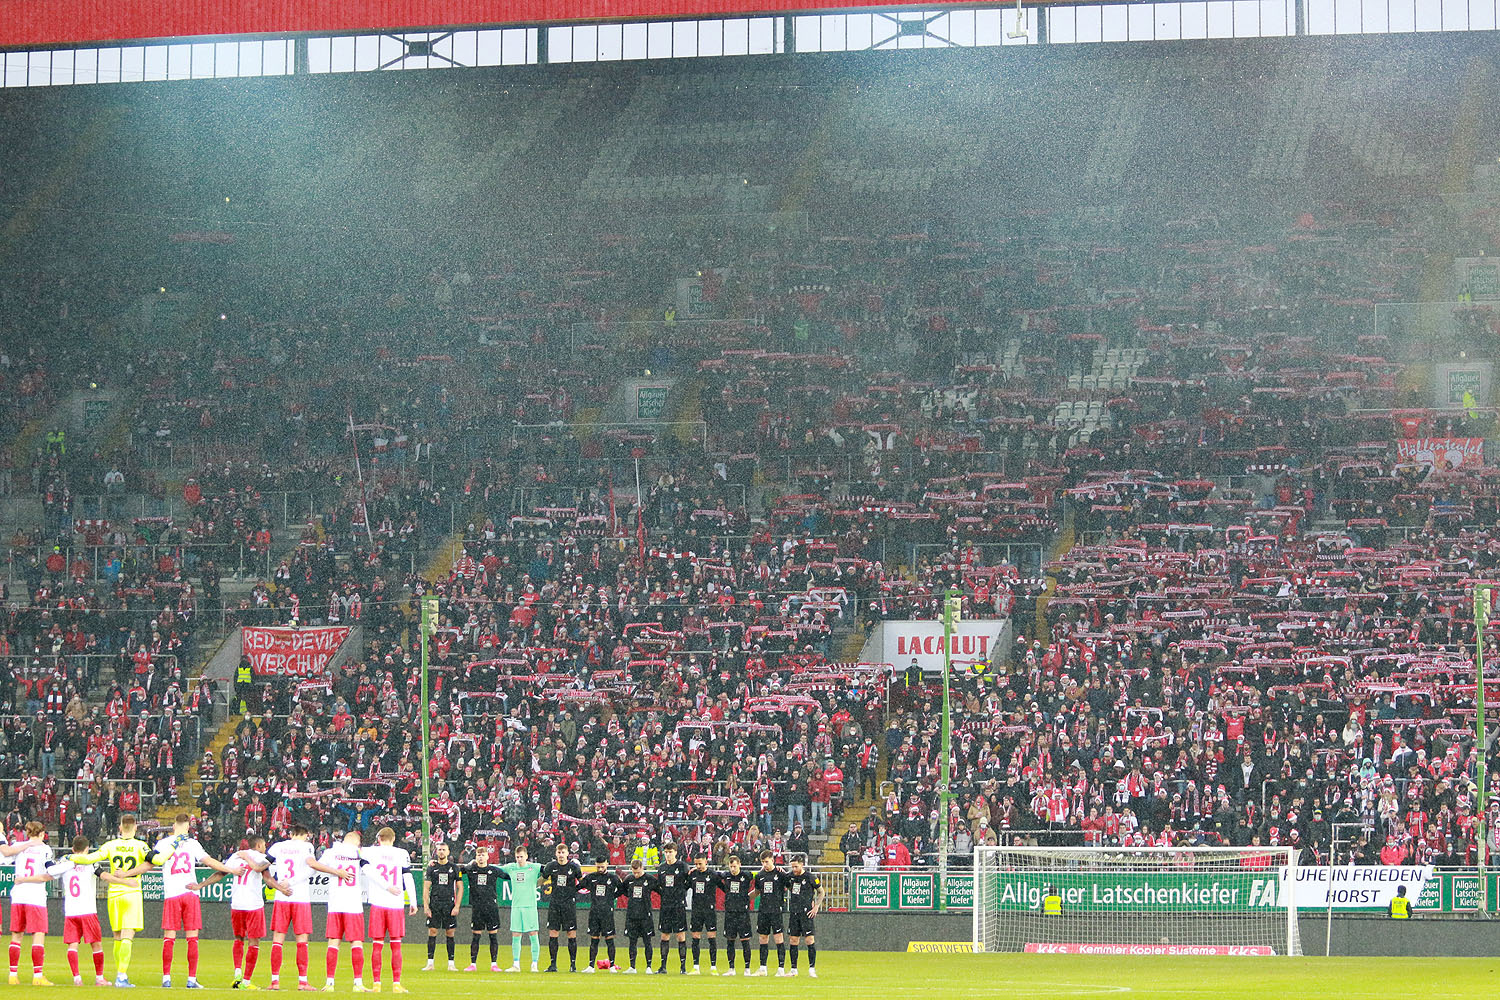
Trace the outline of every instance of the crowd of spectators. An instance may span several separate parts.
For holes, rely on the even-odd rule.
[[[535,239],[418,271],[375,265],[333,295],[314,281],[197,289],[217,303],[201,336],[96,358],[67,345],[68,315],[104,316],[77,282],[34,287],[31,315],[49,334],[36,350],[0,357],[0,432],[35,446],[8,488],[41,500],[41,517],[12,538],[0,691],[0,798],[10,827],[31,816],[96,835],[118,811],[160,801],[191,771],[204,841],[223,846],[303,817],[324,830],[389,823],[413,846],[420,838],[419,723],[430,723],[433,837],[452,844],[570,841],[586,854],[670,838],[713,850],[804,852],[831,835],[850,863],[901,866],[933,859],[940,831],[937,686],[902,664],[859,662],[860,638],[883,621],[934,617],[944,589],[962,588],[968,614],[1010,618],[1018,639],[1011,662],[955,680],[953,852],[1007,839],[1104,844],[1236,843],[1300,847],[1305,861],[1472,863],[1477,799],[1470,591],[1500,557],[1500,493],[1473,442],[1495,431],[1486,401],[1438,410],[1403,377],[1424,333],[1368,324],[1372,303],[1417,299],[1434,227],[1416,208],[1163,200],[1136,217],[1069,209],[1020,213],[989,237],[862,217],[851,225]],[[234,625],[358,625],[353,653],[320,674],[238,677],[228,691],[194,679],[203,643]],[[85,450],[23,435],[25,423],[80,387],[125,397],[114,445]],[[625,379],[653,378],[673,386],[663,423],[618,422]],[[1457,309],[1442,351],[1492,351],[1496,332],[1484,309]],[[419,637],[413,599],[430,589],[439,600],[436,633]],[[217,702],[228,704],[232,739],[212,754]],[[432,697],[419,695],[425,640]],[[877,804],[835,828],[847,805]]]

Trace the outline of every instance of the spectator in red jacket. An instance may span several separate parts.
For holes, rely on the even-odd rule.
[[[830,804],[835,806],[843,804],[844,782],[844,775],[831,756],[826,759],[822,774],[822,778],[827,787]]]
[[[885,850],[884,867],[889,870],[901,871],[909,868],[911,864],[911,855],[899,834],[893,834],[887,842]]]
[[[809,779],[808,785],[811,807],[811,833],[815,835],[826,832],[828,828],[830,805],[830,791],[827,781],[822,773],[814,772]]]

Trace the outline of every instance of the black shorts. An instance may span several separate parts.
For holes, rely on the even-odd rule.
[[[760,911],[757,915],[757,933],[762,935],[782,934],[784,920],[782,912],[774,912]]]
[[[703,910],[693,909],[690,918],[690,930],[694,932],[704,932],[715,933],[717,928],[717,918],[716,911],[712,909]]]
[[[431,915],[426,922],[429,929],[447,930],[456,928],[456,916],[453,912],[453,899],[444,900],[432,899],[429,905]]]
[[[557,907],[549,907],[547,911],[547,930],[552,931],[577,931],[577,911],[575,906],[571,905]]]
[[[481,906],[471,909],[471,929],[476,932],[481,930],[488,931],[498,931],[501,927],[500,913],[498,907]]]
[[[659,920],[659,927],[660,933],[665,934],[683,932],[687,931],[687,914],[685,908],[674,907],[669,909],[664,908],[660,911]]]
[[[731,940],[749,939],[752,935],[750,912],[726,912],[724,919],[724,932],[726,937]]]
[[[613,937],[615,933],[614,909],[603,904],[590,907],[588,921],[588,932],[591,936],[602,937]]]
[[[794,937],[810,936],[814,935],[814,923],[813,918],[810,914],[792,912],[788,917],[788,934]]]
[[[654,935],[654,928],[652,919],[649,915],[641,917],[626,916],[625,927],[627,937],[636,938],[648,938]]]

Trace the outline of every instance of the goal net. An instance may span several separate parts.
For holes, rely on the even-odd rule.
[[[979,847],[975,849],[973,940],[975,951],[1098,954],[1301,955],[1294,892],[1296,851],[1280,848],[1063,848]]]

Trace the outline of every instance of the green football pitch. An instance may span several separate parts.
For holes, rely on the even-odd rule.
[[[406,944],[404,982],[414,996],[463,998],[515,993],[533,1000],[578,1000],[595,995],[613,1000],[777,995],[872,1000],[923,1000],[949,997],[1042,1000],[1053,997],[1209,998],[1385,1000],[1393,996],[1412,996],[1427,1000],[1465,1000],[1500,996],[1500,959],[1210,958],[1001,955],[947,955],[853,952],[819,954],[819,979],[795,978],[718,979],[678,975],[675,953],[667,976],[460,973],[418,971],[425,960],[425,944]],[[227,990],[233,969],[227,941],[203,941],[198,979],[210,990]],[[142,994],[160,993],[160,941],[146,937],[135,945],[131,976]],[[61,939],[53,937],[47,946],[47,976],[64,991],[105,993],[92,987],[73,988]],[[310,983],[321,988],[324,980],[324,946],[315,940],[310,947]],[[296,992],[294,949],[288,946],[281,989]],[[352,983],[347,948],[341,957],[336,991],[349,994]],[[264,988],[269,976],[269,945],[262,947],[254,979]],[[186,976],[184,945],[178,943],[173,980],[179,990]],[[21,990],[30,982],[28,947],[22,957]],[[106,977],[114,978],[113,959],[106,944]],[[459,966],[467,965],[467,941],[460,941]],[[85,954],[82,964],[91,983],[91,961]],[[509,946],[502,948],[502,965],[509,962]],[[384,991],[390,991],[388,957]],[[439,967],[446,964],[439,948]]]

